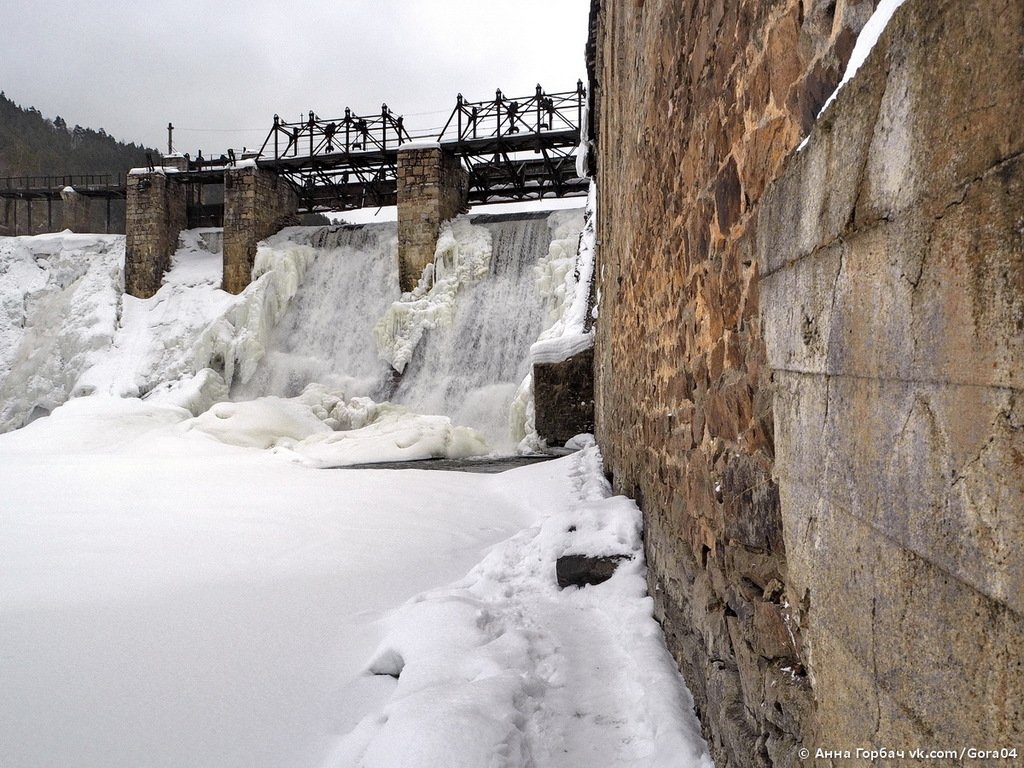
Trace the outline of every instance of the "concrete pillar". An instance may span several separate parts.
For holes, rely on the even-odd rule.
[[[89,198],[75,191],[72,187],[68,186],[61,191],[62,207],[62,229],[66,229],[76,233],[88,233],[91,229],[91,207]]]
[[[296,215],[299,199],[293,188],[276,174],[253,165],[227,169],[224,178],[223,290],[235,294],[240,293],[251,281],[257,243],[284,227],[298,222]]]
[[[186,196],[185,185],[176,182],[168,175],[160,171],[149,173],[131,173],[127,181],[125,291],[129,294],[141,298],[149,298],[159,289],[164,272],[169,268],[171,256],[176,249],[180,231],[186,227]]]
[[[441,222],[452,218],[467,209],[468,177],[457,158],[444,152],[439,146],[413,146],[398,149],[397,188],[399,254],[399,278],[402,292],[411,291],[416,285],[425,266],[433,260]]]

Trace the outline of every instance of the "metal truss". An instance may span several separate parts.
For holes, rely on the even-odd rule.
[[[398,149],[410,141],[430,140],[459,159],[469,176],[469,202],[482,203],[586,195],[587,181],[577,177],[573,152],[579,143],[586,93],[581,80],[573,91],[548,93],[538,84],[532,96],[508,98],[498,89],[493,99],[473,102],[458,94],[454,108],[439,134],[409,135],[402,117],[383,104],[379,114],[356,115],[347,107],[342,118],[324,120],[311,111],[294,124],[274,115],[273,124],[258,152],[247,153],[241,158],[280,175],[297,191],[302,211],[321,211],[392,205],[396,202]],[[223,172],[239,163],[233,150],[214,158],[184,156],[186,169],[171,176],[176,182],[194,185],[223,184]],[[0,197],[32,197],[35,188],[21,180],[0,180]],[[124,197],[124,181],[108,184],[110,195]]]
[[[441,143],[454,143],[459,145],[485,138],[502,139],[525,133],[537,134],[564,131],[579,131],[586,94],[582,81],[578,81],[576,90],[550,94],[545,93],[541,85],[537,85],[534,94],[528,97],[511,99],[507,97],[498,89],[493,100],[474,102],[465,101],[461,93],[457,97],[456,106],[437,139]]]
[[[70,186],[79,194],[89,197],[120,199],[126,198],[125,176],[108,175],[68,175],[66,176],[38,176],[12,177],[0,179],[0,199],[48,200],[59,200],[63,189]]]

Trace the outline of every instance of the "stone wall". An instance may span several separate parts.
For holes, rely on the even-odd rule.
[[[227,169],[224,176],[224,202],[223,289],[231,293],[240,293],[250,282],[258,242],[297,220],[298,197],[294,190],[274,173],[251,166]]]
[[[149,298],[159,289],[164,272],[169,268],[171,256],[176,249],[180,232],[186,225],[186,186],[176,182],[162,172],[129,175],[127,183],[125,290],[128,294],[141,298]]]
[[[760,290],[752,227],[760,198],[840,77],[859,30],[874,9],[871,0],[810,3],[793,0],[706,1],[702,0],[603,0],[595,23],[594,99],[598,104],[598,287],[602,302],[596,328],[596,432],[616,489],[635,497],[644,511],[650,590],[669,645],[690,686],[718,767],[791,764],[812,720],[813,704],[796,613],[787,596],[788,574],[774,464],[772,397],[760,319]]]
[[[433,260],[441,223],[467,210],[468,177],[456,157],[446,154],[437,146],[399,148],[397,186],[399,259],[399,279],[402,292],[411,291],[416,285],[425,266]]]
[[[600,0],[593,22],[592,104],[597,104],[599,215],[595,379],[597,435],[616,489],[634,496],[644,511],[650,589],[669,644],[690,686],[717,766],[798,765],[798,748],[1012,746],[1021,744],[1022,536],[1024,277],[1021,208],[1022,9],[1020,3],[908,0],[860,77],[844,88],[803,153],[792,153],[834,85],[875,2]]]
[[[806,657],[817,700],[817,745],[835,748],[908,745],[1024,747],[1024,369],[1024,6],[1020,3],[977,3],[960,0],[907,0],[850,86],[845,89],[765,198],[759,212],[757,248],[769,366],[775,381],[776,446],[790,599],[798,607]]]
[[[787,573],[777,486],[773,478],[774,444],[770,386],[760,319],[761,301],[751,224],[764,190],[840,78],[858,31],[872,11],[872,2],[815,3],[805,14],[801,0],[727,2],[604,0],[597,21],[596,62],[598,114],[598,289],[602,300],[596,333],[596,430],[615,488],[636,498],[644,512],[649,586],[657,615],[690,689],[718,766],[791,765],[812,719],[813,703],[794,606],[787,599]]]

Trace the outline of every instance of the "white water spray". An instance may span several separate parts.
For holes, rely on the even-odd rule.
[[[318,256],[308,269],[302,287],[269,340],[267,355],[253,379],[232,393],[235,399],[271,395],[295,397],[310,383],[321,383],[350,397],[386,398],[417,413],[448,416],[456,424],[473,428],[485,437],[492,451],[510,454],[523,434],[523,424],[513,424],[512,402],[520,385],[531,369],[530,346],[550,322],[550,304],[558,298],[545,296],[536,278],[535,264],[547,255],[553,232],[546,213],[460,219],[441,240],[438,252],[444,257],[418,291],[399,298],[397,284],[397,244],[393,223],[324,230],[313,237]],[[559,234],[564,234],[566,211],[558,214]],[[396,385],[391,363],[403,373]],[[384,348],[381,355],[374,333],[375,326]],[[438,286],[431,300],[429,287]],[[583,226],[580,211],[577,230]]]

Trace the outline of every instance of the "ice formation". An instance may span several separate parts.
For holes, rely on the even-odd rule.
[[[397,457],[460,456],[541,448],[539,441],[521,441],[532,433],[531,367],[541,346],[563,350],[590,340],[582,331],[587,298],[576,287],[589,279],[592,262],[576,259],[582,212],[572,209],[540,214],[461,217],[443,226],[434,258],[413,293],[398,296],[394,224],[286,230],[259,244],[252,283],[237,297],[220,291],[222,234],[217,230],[186,230],[159,291],[148,300],[122,293],[123,238],[65,235],[5,240],[0,255],[0,359],[3,429],[13,429],[77,396],[139,397],[203,416],[199,428],[229,442],[251,445],[245,405],[220,405],[213,413],[233,413],[214,428],[208,410],[217,403],[273,397],[258,408],[295,412],[314,384],[345,403],[373,403],[380,418],[356,428],[330,428],[334,436],[297,435],[279,419],[280,434],[255,441],[299,461],[325,466],[367,460],[369,445],[378,447],[383,461]]]

